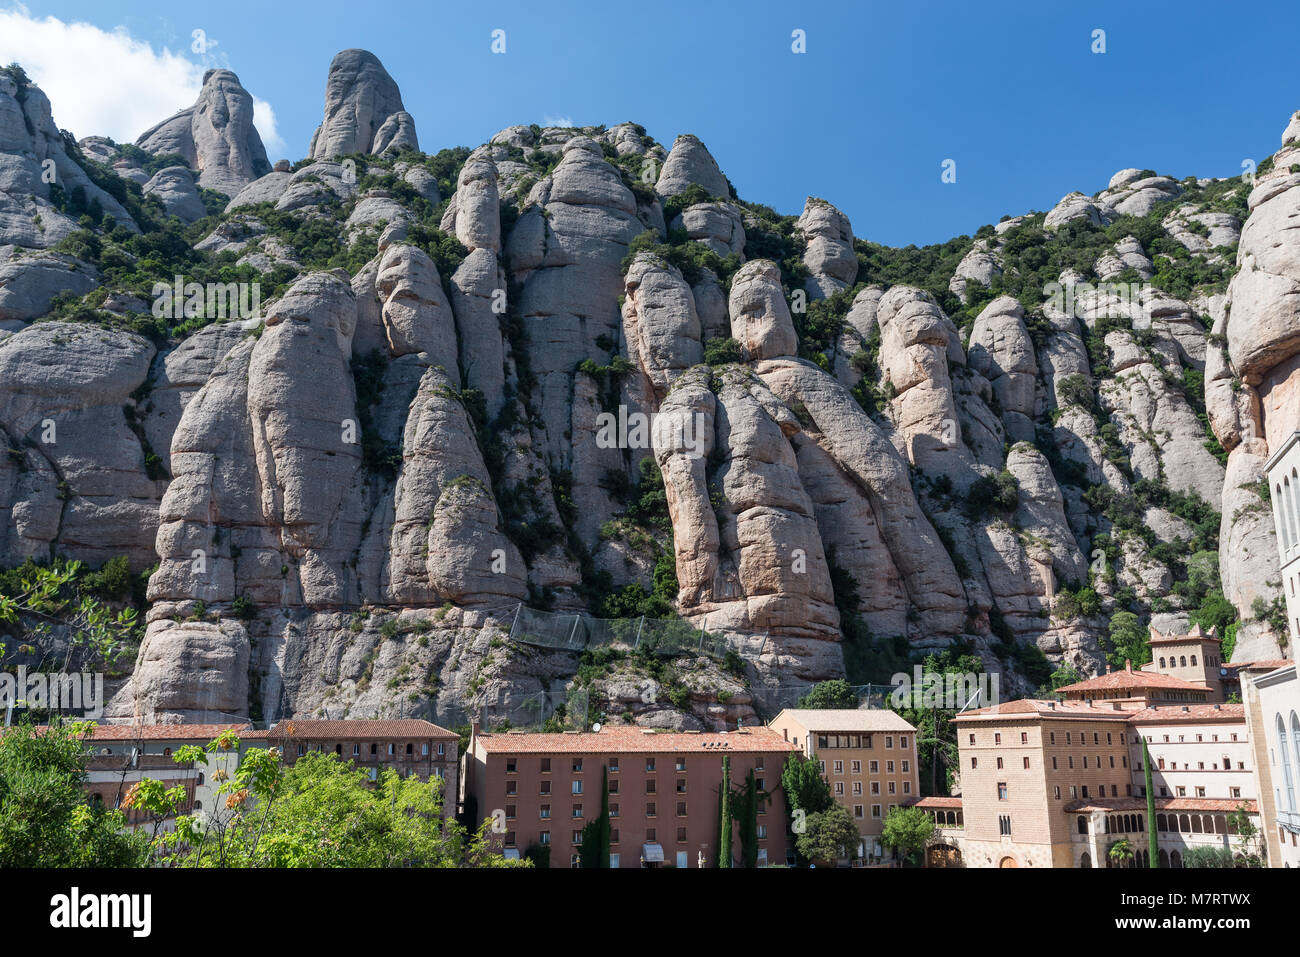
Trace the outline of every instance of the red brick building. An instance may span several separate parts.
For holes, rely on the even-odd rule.
[[[597,732],[483,734],[475,724],[466,758],[465,777],[466,806],[478,820],[492,819],[504,853],[518,857],[534,846],[549,848],[551,867],[577,866],[585,825],[601,813],[603,780],[608,772],[611,867],[717,867],[720,788],[724,757],[728,757],[731,787],[742,787],[752,770],[757,788],[770,798],[759,802],[757,835],[759,866],[787,861],[786,806],[780,778],[786,757],[797,747],[769,728],[745,728],[730,732],[671,732],[633,727],[604,728]],[[739,836],[733,837],[733,856],[740,854]]]

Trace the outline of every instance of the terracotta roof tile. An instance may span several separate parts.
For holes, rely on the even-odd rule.
[[[909,807],[913,806],[922,808],[943,809],[961,809],[963,805],[961,796],[929,796],[927,797],[913,797],[903,800],[902,806]]]
[[[762,753],[796,751],[797,747],[784,739],[777,731],[764,727],[754,727],[732,732],[674,732],[628,727],[606,728],[599,732],[479,734],[476,740],[486,753],[636,753],[694,752],[719,753]]]
[[[1130,720],[1136,723],[1149,722],[1184,721],[1222,721],[1243,722],[1245,718],[1244,705],[1237,703],[1207,704],[1203,702],[1184,705],[1171,704],[1149,707],[1138,711],[1130,712]]]
[[[90,738],[97,741],[174,740],[200,741],[204,743],[212,740],[225,730],[233,730],[242,737],[246,730],[252,728],[248,723],[238,724],[227,723],[223,724],[152,724],[144,725],[122,724],[110,725],[100,724],[95,726]],[[37,730],[44,730],[44,725]]]
[[[877,732],[894,731],[906,733],[917,730],[900,715],[893,711],[881,708],[863,709],[810,709],[788,708],[782,710],[768,725],[773,724],[784,715],[794,720],[811,733],[826,732],[834,733],[845,732]]]
[[[1153,688],[1173,690],[1187,690],[1208,691],[1207,686],[1156,672],[1132,671],[1126,669],[1115,671],[1056,689],[1060,693],[1082,693],[1090,691],[1115,690],[1134,688]]]
[[[323,720],[291,718],[282,720],[269,730],[267,736],[272,739],[291,738],[358,739],[385,738],[455,738],[459,736],[453,732],[422,719],[338,720]]]
[[[1082,701],[1054,701],[1043,699],[1018,699],[995,706],[964,712],[955,716],[954,721],[959,722],[970,720],[994,720],[1005,717],[1010,718],[1035,716],[1057,718],[1076,718],[1125,721],[1132,712],[1110,707],[1091,705]]]

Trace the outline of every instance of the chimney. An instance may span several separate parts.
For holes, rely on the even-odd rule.
[[[1127,673],[1132,673],[1132,664],[1131,659],[1126,659],[1125,664],[1125,669]]]

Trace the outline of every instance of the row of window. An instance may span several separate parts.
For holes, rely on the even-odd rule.
[[[518,780],[510,779],[505,782],[505,792],[507,796],[514,796],[518,794]],[[570,782],[571,789],[570,793],[574,795],[580,795],[584,793],[584,780],[576,779]],[[644,794],[657,794],[657,779],[650,778],[644,781]],[[552,782],[548,780],[539,782],[539,794],[544,796],[552,794]],[[687,778],[677,778],[675,791],[678,795],[687,793]],[[620,794],[620,781],[611,778],[608,782],[608,792],[612,795]],[[760,791],[765,789],[765,778],[760,777],[755,779],[756,786]]]
[[[843,796],[845,792],[845,782],[833,782],[833,788],[836,796]],[[852,794],[860,797],[863,793],[862,782],[852,782]],[[874,796],[881,794],[880,781],[871,781],[870,794]],[[892,796],[898,793],[896,781],[887,781],[887,793]],[[902,794],[911,795],[911,781],[903,781],[902,786]]]
[[[538,843],[544,846],[549,846],[553,843],[551,831],[545,830],[538,833]],[[688,843],[688,828],[679,826],[676,830],[676,843]],[[583,842],[583,830],[572,830],[570,843],[574,846],[581,846]],[[515,831],[508,830],[505,834],[505,846],[510,847],[517,846],[517,836]],[[658,839],[656,828],[646,828],[644,843],[656,843]],[[619,828],[610,828],[610,845],[617,845],[622,842]],[[757,836],[759,840],[766,840],[768,836],[767,826],[760,823],[757,827]],[[614,855],[611,855],[611,867],[615,867]]]
[[[840,775],[844,773],[844,760],[832,760],[831,765],[833,774]],[[862,770],[862,761],[853,759],[850,763],[850,774],[860,774]],[[879,761],[871,759],[868,763],[868,773],[874,775],[879,773]],[[889,759],[886,763],[886,774],[895,774],[895,761]],[[901,760],[901,773],[906,774],[910,773],[910,760]],[[822,776],[826,776],[827,766],[826,760],[819,760],[819,766]]]
[[[1188,656],[1183,655],[1175,659],[1173,655],[1168,658],[1168,667],[1186,667],[1189,665]],[[1219,658],[1215,655],[1211,654],[1207,654],[1204,659],[1205,666],[1215,666],[1219,664]],[[1190,666],[1194,667],[1198,664],[1196,654],[1190,655]],[[1166,666],[1166,658],[1160,656],[1159,661],[1159,668],[1164,669]]]
[[[363,754],[363,745],[358,742],[353,742],[350,755],[357,757]],[[398,755],[398,746],[391,742],[386,744],[386,754],[390,757]],[[430,744],[424,741],[421,745],[420,756],[427,757],[430,753]],[[310,749],[306,743],[298,743],[297,754],[301,757]],[[378,753],[379,744],[370,742],[368,754],[375,757]],[[443,756],[446,752],[446,743],[437,743],[436,748],[436,755]],[[408,742],[405,746],[404,754],[408,756],[414,756],[414,745]],[[334,749],[336,754],[343,755],[344,751],[342,743],[336,743]],[[324,753],[324,743],[317,743],[312,750]]]
[[[1031,769],[1031,757],[1027,755],[1022,757],[1022,769]],[[1052,770],[1059,770],[1059,757],[1054,755],[1050,758]],[[1067,757],[1067,769],[1075,769],[1075,758],[1072,754]],[[973,770],[979,768],[977,756],[970,756],[970,768]],[[995,759],[997,769],[1003,769],[1005,765],[1004,758],[998,755]],[[1093,767],[1099,769],[1103,767],[1102,756],[1097,754]],[[1089,758],[1085,753],[1082,757],[1082,769],[1089,769]],[[1115,755],[1108,756],[1110,768],[1116,768]],[[1127,768],[1127,757],[1121,754],[1120,767]]]
[[[582,819],[585,814],[584,804],[576,803],[571,805],[571,819]],[[539,805],[538,817],[542,820],[550,820],[552,816],[552,805],[548,804]],[[518,806],[514,804],[507,804],[504,809],[506,820],[517,820]],[[657,817],[657,802],[647,802],[644,807],[644,817],[649,818]],[[681,801],[676,803],[676,817],[688,817],[688,802]],[[620,803],[609,803],[609,818],[617,818],[621,816]],[[764,816],[767,812],[766,804],[760,801],[756,813]]]
[[[621,771],[620,757],[615,756],[606,758],[603,766],[612,774]],[[506,774],[517,774],[521,761],[514,757],[508,757],[505,763]],[[570,768],[573,773],[583,773],[586,760],[582,757],[575,757],[570,760]],[[552,758],[544,757],[538,759],[538,768],[541,773],[551,773],[553,769]],[[655,772],[659,769],[657,756],[646,756],[644,766],[646,772]],[[674,771],[684,772],[688,769],[685,756],[677,756],[674,761]],[[762,754],[755,756],[754,768],[762,771],[765,766],[765,758]],[[597,766],[602,766],[598,759]]]
[[[1068,730],[1065,734],[1065,741],[1066,745],[1075,743],[1075,732]],[[1022,730],[1019,734],[1020,744],[1025,745],[1029,744],[1029,733]],[[1001,745],[1003,741],[1003,733],[994,731],[993,738],[994,745]],[[1087,744],[1087,732],[1077,732],[1078,744]],[[1101,742],[1101,732],[1093,731],[1092,736],[1092,743],[1098,746]],[[1114,732],[1107,731],[1105,735],[1105,741],[1108,746],[1114,743]],[[1057,731],[1049,731],[1049,743],[1053,745],[1057,744]],[[969,745],[976,746],[976,734],[972,732],[968,736]],[[1119,744],[1126,744],[1126,732],[1118,732]]]
[[[1204,743],[1204,734],[1199,733],[1195,735],[1195,743]],[[1174,743],[1171,739],[1171,735],[1166,733],[1162,737],[1163,743]],[[1186,734],[1179,734],[1177,737],[1177,743],[1186,743]],[[1219,740],[1219,734],[1211,734],[1211,742],[1216,744]],[[1229,738],[1233,742],[1237,742],[1239,738],[1237,733],[1232,733]],[[1145,738],[1149,744],[1154,742],[1153,735],[1149,734]]]
[[[873,749],[874,735],[870,734],[817,734],[817,749]],[[884,735],[884,748],[889,749],[895,748],[895,735]],[[899,735],[898,740],[898,748],[903,749],[909,748],[909,735]]]

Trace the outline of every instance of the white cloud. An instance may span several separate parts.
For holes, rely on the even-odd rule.
[[[571,117],[563,115],[548,114],[544,117],[541,125],[546,128],[560,127],[561,128],[572,128],[574,124]]]
[[[269,158],[272,164],[281,158],[287,157],[287,144],[277,130],[275,113],[271,104],[254,96],[254,123],[262,139]]]
[[[109,32],[86,22],[65,22],[51,16],[36,18],[22,5],[0,12],[0,63],[18,62],[50,99],[55,123],[78,137],[103,134],[119,142],[132,142],[152,125],[193,104],[200,93],[205,66],[166,48],[156,51],[149,43],[135,39],[121,26]],[[255,99],[255,123],[270,153],[282,152],[284,145],[275,128],[274,112],[269,104]]]

